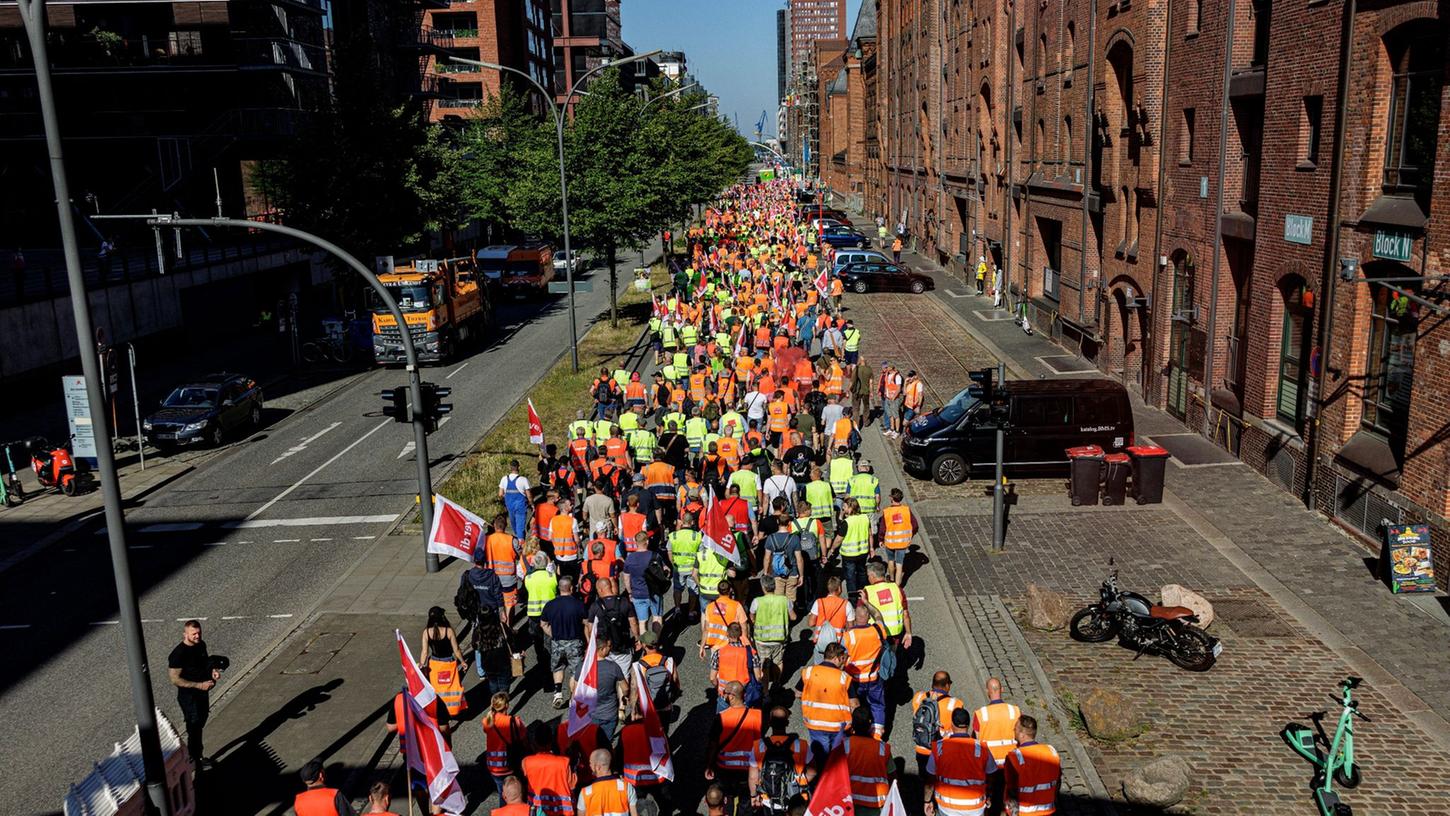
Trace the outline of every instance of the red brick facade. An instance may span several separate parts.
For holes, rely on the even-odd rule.
[[[848,129],[862,133],[862,163],[848,162],[843,176],[822,149],[822,177],[840,194],[859,192],[862,209],[903,227],[916,251],[959,273],[982,256],[1004,268],[1014,299],[1024,297],[1035,326],[1331,516],[1372,537],[1382,519],[1434,523],[1443,583],[1450,570],[1446,520],[1450,507],[1450,333],[1439,310],[1444,288],[1434,279],[1450,262],[1450,165],[1435,165],[1450,143],[1444,110],[1446,12],[1430,0],[1360,4],[1350,20],[1343,1],[1271,4],[1265,0],[985,0],[865,0],[875,13],[876,53],[861,60],[861,86],[846,86]],[[863,99],[860,131],[849,116],[856,93]]]

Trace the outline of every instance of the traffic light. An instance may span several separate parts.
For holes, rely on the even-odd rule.
[[[994,368],[984,368],[969,372],[969,377],[972,384],[968,387],[968,393],[973,397],[982,402],[991,402],[993,395],[993,388]]]
[[[420,386],[426,431],[431,432],[437,428],[440,419],[451,412],[453,405],[441,402],[441,400],[451,395],[451,388],[438,386],[432,383],[422,382]]]
[[[412,421],[408,408],[408,387],[400,386],[382,391],[380,395],[384,400],[383,414],[392,418],[397,422],[407,423]]]

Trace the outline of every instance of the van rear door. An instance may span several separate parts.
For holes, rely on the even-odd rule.
[[[1066,393],[1053,393],[1037,394],[1013,394],[1011,402],[1011,428],[1007,440],[1006,461],[1018,470],[1037,470],[1057,468],[1067,462],[1065,449],[1078,443],[1077,427],[1073,424],[1073,397]]]

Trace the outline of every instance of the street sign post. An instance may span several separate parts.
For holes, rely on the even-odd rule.
[[[74,458],[85,460],[90,467],[95,468],[97,464],[97,450],[95,436],[95,429],[89,406],[86,381],[84,375],[64,375],[62,381],[68,423],[71,440],[71,451]]]

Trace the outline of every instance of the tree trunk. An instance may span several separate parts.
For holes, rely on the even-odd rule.
[[[616,248],[611,244],[607,249],[607,259],[609,270],[610,294],[610,319],[612,328],[617,328],[618,323],[617,310],[617,255]]]

